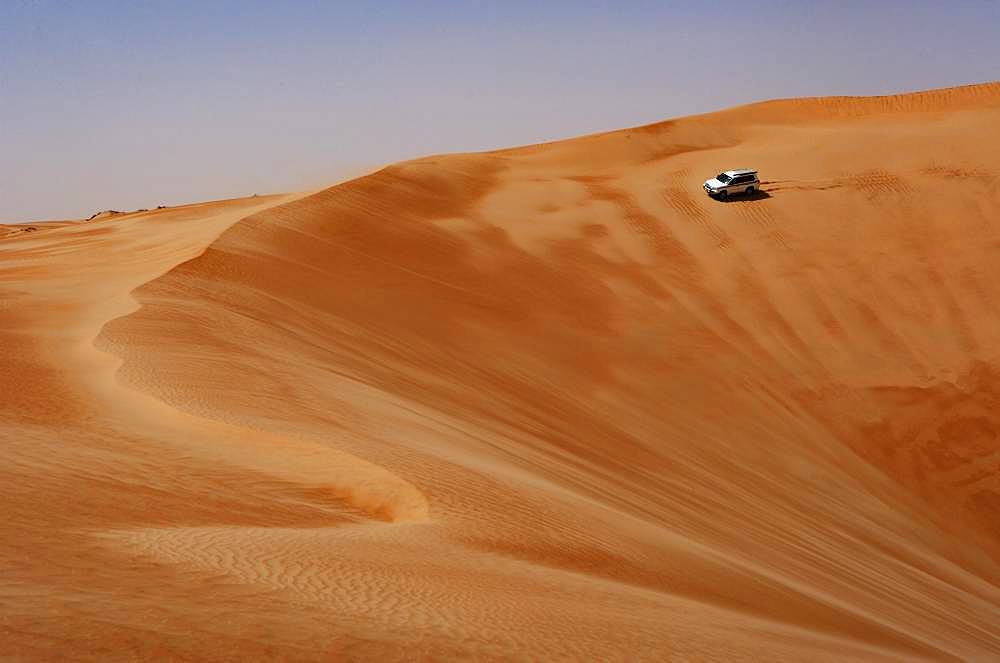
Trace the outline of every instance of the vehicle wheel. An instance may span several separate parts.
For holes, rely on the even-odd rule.
[[[750,186],[752,187],[747,187],[746,191],[745,192],[748,196],[753,194],[754,192],[754,187]]]
[[[724,200],[728,197],[728,192],[724,190],[720,192],[719,191],[718,196],[719,200]]]

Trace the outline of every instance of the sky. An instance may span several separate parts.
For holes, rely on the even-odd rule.
[[[433,153],[494,149],[631,126],[765,99],[796,96],[884,94],[1000,79],[1000,3],[993,0],[840,2],[718,1],[658,2],[598,1],[415,2],[213,1],[0,0],[0,222],[80,218],[105,209],[127,210],[248,195],[318,188],[392,162]]]

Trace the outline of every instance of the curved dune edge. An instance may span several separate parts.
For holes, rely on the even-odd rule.
[[[1000,353],[993,251],[1000,187],[988,131],[1000,114],[1000,87],[987,86],[888,98],[779,101],[543,146],[414,160],[298,199],[247,201],[4,240],[0,350],[15,369],[4,376],[10,516],[2,526],[1,561],[17,581],[18,611],[0,628],[23,658],[43,658],[56,641],[85,658],[120,650],[157,658],[481,659],[974,660],[1000,656],[996,507],[1000,469],[996,391]],[[697,185],[719,165],[760,167],[768,196],[719,205],[703,198]]]
[[[104,371],[94,370],[87,379],[93,392],[138,420],[168,421],[175,427],[198,439],[197,443],[184,445],[189,453],[197,454],[206,463],[216,462],[267,474],[284,480],[307,485],[311,490],[327,494],[331,500],[340,500],[376,520],[392,522],[418,522],[428,519],[427,501],[414,487],[384,469],[361,459],[309,441],[271,435],[258,431],[223,424],[186,415],[139,393],[123,393],[123,384],[113,377],[121,362],[116,359],[97,357],[85,360],[82,356],[80,361],[88,361],[94,369],[104,364]],[[142,284],[101,307],[105,320],[87,342],[96,349],[103,328],[118,318],[134,314],[142,308],[132,295]],[[221,227],[216,236],[235,223],[239,223],[262,210],[282,205],[308,194],[293,194],[253,207],[251,215],[223,214],[210,220]],[[178,264],[195,259],[215,240],[214,236],[195,256],[181,260]],[[150,277],[146,283],[165,276],[178,265],[170,265],[166,272]]]

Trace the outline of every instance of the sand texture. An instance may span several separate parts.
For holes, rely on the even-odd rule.
[[[721,661],[1000,660],[1000,83],[886,97],[780,100],[584,138],[490,153],[437,156],[406,162],[312,194],[259,197],[5,229],[0,244],[0,658],[19,661],[717,660]],[[700,183],[722,169],[759,168],[764,193],[721,203],[705,197]]]

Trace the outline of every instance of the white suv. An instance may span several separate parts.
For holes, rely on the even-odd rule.
[[[759,190],[760,182],[757,175],[757,171],[749,169],[738,169],[726,171],[706,181],[703,186],[708,195],[722,199],[734,194],[745,194],[749,195]]]

